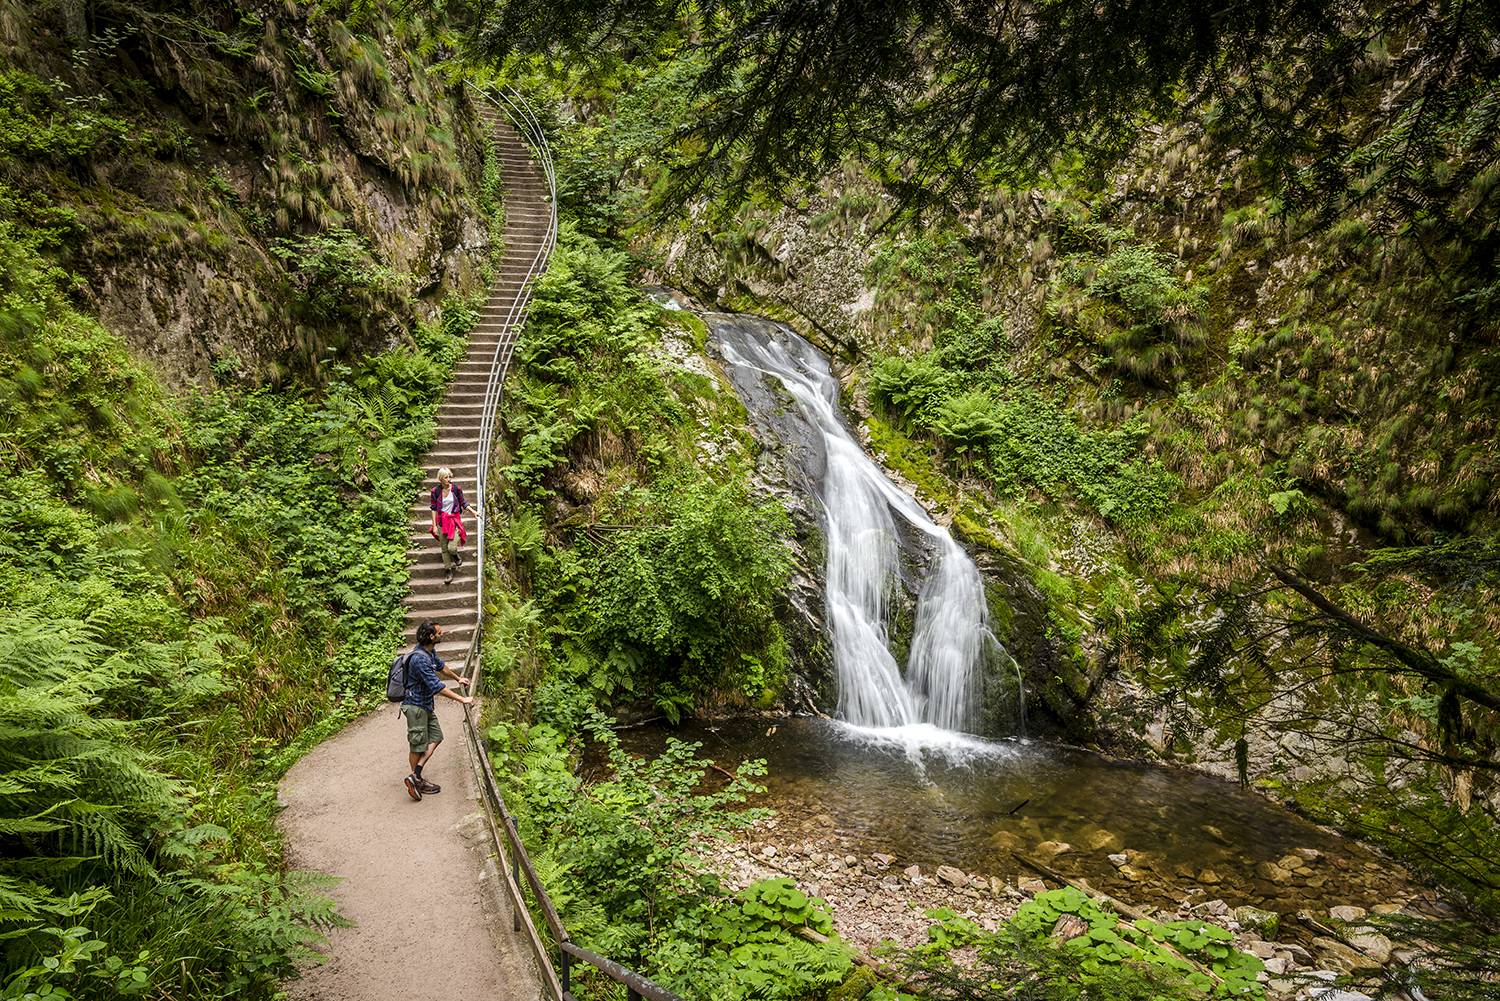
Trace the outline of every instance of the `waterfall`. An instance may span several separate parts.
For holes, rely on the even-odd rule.
[[[827,561],[826,604],[839,685],[838,713],[855,726],[886,728],[928,723],[945,730],[968,730],[981,658],[1000,645],[988,628],[984,587],[977,568],[948,532],[930,520],[924,509],[891,482],[846,429],[838,408],[839,384],[822,355],[805,340],[781,325],[730,314],[706,315],[728,364],[774,377],[792,394],[802,415],[820,435],[826,461],[819,492],[824,507]],[[889,650],[890,611],[900,576],[897,518],[928,538],[936,554],[918,596],[916,620],[905,675]]]

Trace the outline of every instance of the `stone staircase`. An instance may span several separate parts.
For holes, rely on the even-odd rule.
[[[413,644],[418,624],[429,619],[442,624],[444,635],[436,649],[448,666],[461,673],[477,620],[477,522],[471,513],[464,518],[469,540],[464,549],[464,563],[449,586],[443,583],[444,573],[436,542],[431,536],[430,490],[437,484],[436,469],[447,466],[469,502],[476,504],[477,455],[486,388],[498,348],[506,360],[520,332],[505,323],[518,297],[523,293],[537,252],[547,240],[552,212],[545,175],[505,116],[486,102],[480,102],[481,114],[496,140],[504,189],[504,256],[496,280],[439,410],[434,448],[423,458],[426,478],[411,507],[409,548],[410,592],[404,603],[406,610],[405,643]]]

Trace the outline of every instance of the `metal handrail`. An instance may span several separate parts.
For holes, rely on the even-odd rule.
[[[508,845],[511,866],[502,866],[504,885],[512,903],[516,932],[525,932],[544,984],[554,1001],[574,1001],[570,989],[570,962],[575,957],[591,964],[626,987],[629,1001],[644,997],[653,1001],[681,1001],[679,997],[618,963],[573,944],[556,909],[539,878],[504,801],[471,705],[463,708],[469,748],[490,809],[485,812],[498,857],[504,862]],[[544,270],[556,243],[557,221],[556,177],[542,125],[518,92],[508,88],[487,93],[470,84],[476,92],[503,111],[536,157],[547,179],[550,214],[548,231],[531,264],[522,287],[506,317],[505,330],[492,361],[481,419],[476,477],[476,497],[481,511],[485,511],[494,425],[501,400],[502,387],[520,329],[529,314],[532,281]],[[482,691],[482,630],[484,615],[483,593],[486,515],[478,524],[476,563],[478,577],[476,623],[464,665],[472,680],[472,693]],[[552,965],[520,888],[523,874],[558,950],[559,973]]]
[[[476,476],[476,503],[480,512],[487,512],[488,479],[495,422],[503,391],[503,385],[519,332],[529,314],[532,281],[544,271],[556,242],[557,222],[556,175],[549,147],[539,121],[522,96],[512,88],[484,91],[470,83],[474,92],[504,113],[540,164],[547,180],[550,215],[547,233],[533,258],[521,287],[504,320],[505,336],[497,343],[487,383],[479,430]],[[465,665],[475,664],[475,695],[481,691],[477,668],[481,655],[484,612],[484,576],[487,514],[477,527],[476,556],[476,619],[470,645],[465,658]]]

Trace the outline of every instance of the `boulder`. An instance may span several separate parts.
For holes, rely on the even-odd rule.
[[[1127,850],[1129,864],[1134,867],[1154,872],[1160,875],[1169,877],[1174,875],[1174,871],[1163,856],[1157,853],[1133,850]]]
[[[1347,943],[1366,954],[1371,959],[1383,965],[1390,960],[1393,945],[1388,938],[1367,925],[1348,930],[1343,936]]]
[[[1123,846],[1123,842],[1118,835],[1092,823],[1079,832],[1075,840],[1087,850],[1092,851],[1098,851],[1119,852]]]
[[[1006,830],[1000,830],[989,837],[989,844],[993,847],[1002,851],[1024,851],[1028,843],[1022,836],[1014,832]]]
[[[1279,927],[1281,915],[1277,913],[1249,906],[1241,906],[1234,910],[1235,919],[1244,928],[1252,929],[1264,939],[1275,939]]]

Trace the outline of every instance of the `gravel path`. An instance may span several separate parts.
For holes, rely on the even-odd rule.
[[[289,771],[279,788],[279,801],[286,807],[280,822],[288,837],[292,866],[343,877],[330,893],[355,926],[328,932],[327,961],[286,986],[294,1001],[447,1001],[456,998],[532,1001],[542,996],[530,955],[519,936],[512,933],[512,915],[496,872],[463,735],[461,705],[439,698],[438,713],[446,738],[424,773],[444,791],[414,802],[403,785],[407,756],[404,723],[392,706],[377,709],[307,755]]]

